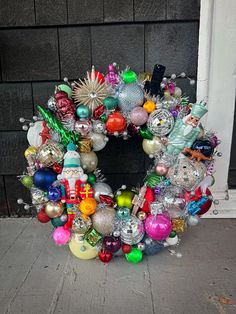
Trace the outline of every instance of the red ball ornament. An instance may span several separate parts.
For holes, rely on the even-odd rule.
[[[39,213],[37,215],[38,222],[39,221],[42,223],[46,223],[50,221],[52,219],[46,215],[48,214],[45,213],[45,208],[41,209]]]
[[[154,191],[151,187],[147,187],[147,189],[144,197],[145,201],[145,202],[142,208],[141,209],[142,211],[146,213],[150,213],[150,207],[149,207],[151,203],[155,200],[155,196]]]
[[[105,263],[109,263],[112,259],[113,255],[112,253],[106,250],[102,249],[98,254],[100,260]]]
[[[205,195],[202,192],[200,187],[199,187],[195,190],[195,194],[193,196],[189,196],[190,194],[190,192],[187,192],[185,197],[186,201],[190,202],[192,201],[196,201],[200,200],[200,198],[206,195],[206,196],[210,197],[209,198],[204,204],[200,206],[201,208],[201,210],[196,214],[200,216],[206,213],[210,208],[212,204],[212,194],[211,192],[207,187]]]
[[[99,198],[101,203],[108,204],[106,205],[112,206],[114,205],[114,201],[113,200],[110,196],[104,195],[100,195]]]
[[[62,172],[62,168],[61,165],[60,165],[57,163],[56,162],[53,166],[53,171],[58,174],[60,174]]]
[[[131,252],[132,250],[132,246],[128,244],[123,244],[122,246],[122,250],[124,254],[127,254]]]
[[[99,119],[99,117],[103,114],[105,109],[104,105],[100,105],[93,111],[93,115],[94,119]]]
[[[108,120],[106,122],[106,128],[109,133],[120,132],[124,131],[126,127],[126,121],[125,119],[119,111],[115,111],[115,112],[108,116]]]
[[[101,84],[105,82],[105,78],[103,74],[101,72],[95,71],[94,70],[95,76],[95,78],[98,78],[98,82],[102,83]],[[92,79],[92,75],[90,72],[90,79]]]

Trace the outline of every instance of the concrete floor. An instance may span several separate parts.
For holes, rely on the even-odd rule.
[[[202,220],[200,224],[184,235],[180,250],[184,256],[180,259],[170,255],[167,251],[155,256],[144,259],[142,263],[135,265],[127,263],[124,258],[117,258],[107,266],[96,260],[86,261],[79,260],[70,255],[68,247],[56,247],[51,240],[51,226],[38,223],[35,219],[1,219],[0,224],[0,313],[15,313],[38,314],[53,313],[80,314],[93,313],[120,314],[189,313],[236,313],[236,220]]]

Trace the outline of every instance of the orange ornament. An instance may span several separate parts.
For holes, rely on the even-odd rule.
[[[156,108],[156,105],[153,101],[149,100],[145,102],[143,106],[144,109],[149,113],[153,112]]]
[[[79,208],[82,213],[88,216],[94,214],[95,212],[95,211],[97,204],[96,200],[93,198],[86,198],[82,200],[79,205]]]
[[[115,111],[115,112],[110,115],[109,115],[108,119],[106,123],[106,128],[109,133],[120,132],[124,131],[126,127],[126,121],[125,119],[119,111]]]

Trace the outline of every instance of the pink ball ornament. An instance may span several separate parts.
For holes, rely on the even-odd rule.
[[[163,164],[157,164],[155,168],[156,174],[160,176],[164,176],[166,175],[168,171],[168,167],[167,167]]]
[[[171,221],[166,215],[162,214],[159,214],[155,215],[149,215],[145,221],[145,228],[146,232],[150,238],[157,241],[161,241],[167,238],[172,230],[172,226]]]
[[[62,225],[61,227],[57,227],[53,232],[53,235],[52,235],[54,242],[58,245],[63,245],[67,243],[69,241],[70,237],[70,231],[65,229],[64,228]]]
[[[131,111],[130,115],[130,119],[133,124],[137,126],[139,126],[145,124],[148,118],[148,114],[146,110],[142,107],[136,107]]]

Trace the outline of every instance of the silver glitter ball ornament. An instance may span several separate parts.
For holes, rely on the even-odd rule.
[[[119,103],[118,105],[122,112],[129,112],[134,108],[140,106],[142,106],[144,99],[144,92],[142,88],[136,83],[133,83],[129,84],[121,85],[121,86],[118,92],[118,97]]]
[[[170,133],[174,125],[174,120],[173,116],[168,110],[164,109],[158,109],[151,113],[148,119],[147,123],[147,127],[151,133],[157,136],[164,136]]]
[[[97,201],[100,201],[100,195],[104,195],[108,196],[113,197],[112,189],[111,188],[108,184],[102,182],[98,182],[93,185],[94,197]]]
[[[54,97],[52,96],[51,96],[48,101],[47,103],[48,109],[49,109],[54,112],[55,110],[56,112],[56,101]]]
[[[104,235],[108,235],[112,233],[114,229],[115,216],[115,212],[114,208],[107,206],[105,207],[100,209],[96,211],[94,215],[92,217],[93,228],[101,234]]]
[[[206,166],[202,163],[193,161],[188,158],[181,155],[173,166],[169,168],[167,175],[167,176],[170,180],[173,185],[181,187],[186,190],[189,191],[196,187],[203,179],[206,172]]]
[[[121,233],[120,237],[123,243],[127,244],[132,245],[139,243],[142,239],[144,235],[144,227],[142,221],[141,221],[136,217],[134,216],[130,216],[130,219],[123,224],[121,229]]]
[[[106,129],[105,125],[102,121],[96,120],[95,120],[92,122],[93,132],[98,133],[104,133],[105,129]]]

